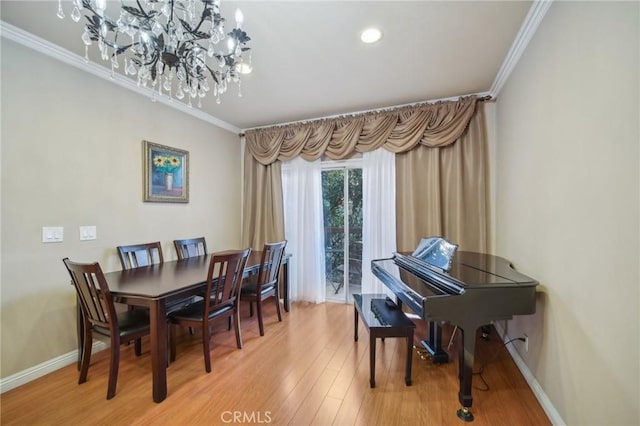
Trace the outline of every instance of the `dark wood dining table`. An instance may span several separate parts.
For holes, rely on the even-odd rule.
[[[206,285],[206,281],[211,254],[207,255],[171,261],[139,268],[110,272],[105,275],[111,294],[121,303],[133,306],[147,306],[150,311],[150,348],[152,368],[153,401],[160,403],[167,397],[167,369],[168,361],[167,346],[168,338],[166,312],[167,301],[183,299],[188,296],[201,294]],[[282,261],[281,282],[285,311],[289,312],[289,274],[288,270],[290,254],[285,254]],[[259,271],[262,251],[252,251],[246,265],[244,276],[247,277]],[[78,333],[79,357],[82,346],[82,321],[78,316]]]

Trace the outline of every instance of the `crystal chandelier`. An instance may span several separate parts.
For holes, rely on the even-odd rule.
[[[220,104],[220,95],[225,93],[230,82],[238,83],[238,96],[242,96],[239,72],[242,68],[251,67],[250,58],[248,63],[243,62],[242,53],[251,50],[246,45],[251,39],[242,28],[243,15],[239,9],[235,11],[236,28],[225,34],[225,20],[219,12],[220,0],[137,0],[128,4],[122,1],[118,8],[120,16],[115,20],[106,16],[107,0],[73,0],[72,20],[78,23],[83,13],[87,21],[81,38],[85,45],[85,58],[88,62],[88,47],[96,42],[102,59],[110,62],[112,74],[122,65],[125,75],[136,76],[138,86],[149,87],[156,93],[188,102],[190,107],[195,99],[201,108],[201,100],[211,88],[208,81],[210,75],[216,102]],[[57,16],[62,19],[66,16],[59,0]],[[124,58],[121,65],[120,58]]]

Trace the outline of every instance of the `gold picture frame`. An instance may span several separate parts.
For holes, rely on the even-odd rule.
[[[189,152],[184,150],[179,149],[146,141],[143,141],[143,174],[144,202],[158,202],[189,203]]]

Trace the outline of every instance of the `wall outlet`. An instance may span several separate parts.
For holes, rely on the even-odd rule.
[[[529,343],[528,340],[528,335],[526,334],[524,334],[524,338],[525,352],[528,352]]]

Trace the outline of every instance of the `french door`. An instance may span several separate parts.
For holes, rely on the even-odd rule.
[[[326,295],[327,300],[351,302],[353,293],[361,293],[362,275],[362,171],[360,159],[337,162],[331,161],[323,162],[322,179],[323,211],[325,246]]]

